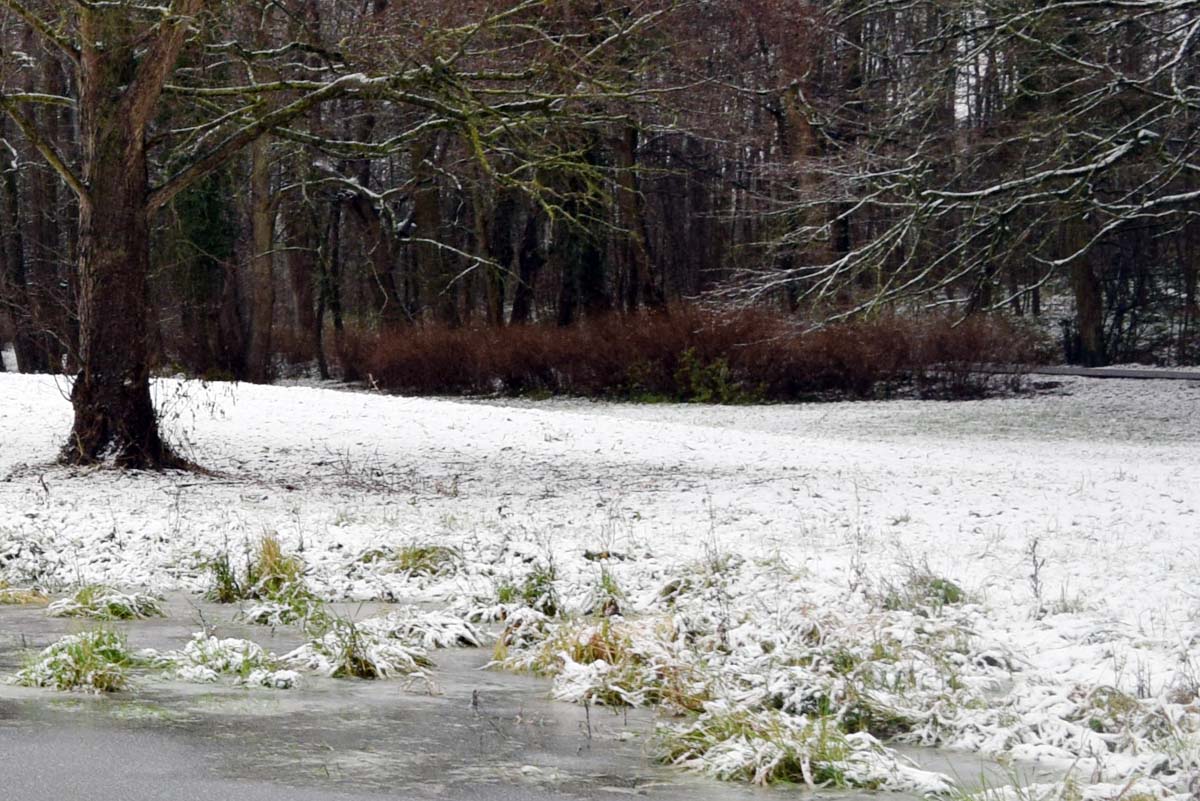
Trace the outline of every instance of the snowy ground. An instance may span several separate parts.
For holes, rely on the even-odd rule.
[[[964,403],[902,402],[734,408],[464,402],[397,398],[322,389],[161,383],[158,398],[173,439],[214,476],[159,476],[61,469],[50,464],[69,427],[70,407],[54,379],[0,375],[0,579],[58,590],[90,580],[154,591],[206,589],[205,561],[272,532],[304,558],[310,587],[332,598],[397,600],[475,613],[497,605],[497,588],[517,584],[533,567],[553,564],[559,604],[576,617],[593,611],[601,583],[619,588],[623,633],[646,662],[694,677],[705,712],[697,727],[740,708],[755,716],[737,743],[676,753],[679,762],[717,775],[754,777],[731,768],[780,758],[759,740],[809,742],[819,715],[842,720],[852,707],[894,711],[900,738],[1073,770],[1086,797],[1128,795],[1127,780],[1153,796],[1182,795],[1200,762],[1200,387],[1190,382],[1069,380],[1037,396]],[[451,575],[414,578],[359,559],[373,549],[430,544],[451,546],[464,558]],[[605,666],[557,659],[555,693],[566,700],[597,699],[617,681]],[[875,743],[851,740],[851,771],[885,772]],[[930,601],[929,581],[961,587],[966,597]],[[938,781],[913,772],[886,786],[934,789]],[[566,624],[569,636],[589,637],[587,620]],[[617,689],[646,701],[628,681]]]

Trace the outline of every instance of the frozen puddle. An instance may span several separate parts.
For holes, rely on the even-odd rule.
[[[3,756],[5,796],[26,801],[89,797],[136,801],[232,798],[247,800],[420,798],[475,799],[591,798],[632,795],[657,799],[734,799],[806,793],[796,788],[765,791],[717,782],[656,764],[648,753],[654,718],[643,710],[616,713],[548,700],[549,681],[480,669],[490,657],[486,649],[437,650],[436,693],[398,681],[334,680],[305,675],[301,687],[288,691],[191,684],[141,676],[131,691],[96,697],[0,685],[0,752]],[[222,636],[247,637],[278,653],[301,641],[298,630],[243,626],[230,622],[232,610],[176,596],[168,603],[168,618],[122,625],[132,647],[181,648],[202,618]],[[25,648],[41,648],[80,624],[48,617],[42,609],[0,607],[0,672],[9,673],[21,666]],[[968,786],[977,782],[982,770],[1001,776],[974,757],[933,751],[908,751],[926,767],[956,775]],[[864,794],[819,791],[818,797],[852,799]],[[363,615],[378,611],[376,607],[351,609]]]

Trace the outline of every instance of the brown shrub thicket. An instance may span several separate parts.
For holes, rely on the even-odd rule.
[[[433,325],[395,329],[372,338],[348,335],[336,358],[349,376],[367,379],[382,389],[408,394],[574,396],[652,401],[744,402],[887,397],[905,393],[922,397],[970,398],[1019,385],[1020,373],[996,372],[997,365],[1029,365],[1043,360],[1046,344],[1034,331],[1003,316],[978,316],[961,320],[947,316],[908,317],[891,315],[833,324],[807,332],[796,320],[760,310],[716,312],[695,307],[675,307],[666,312],[597,317],[566,328],[549,325],[453,328]]]

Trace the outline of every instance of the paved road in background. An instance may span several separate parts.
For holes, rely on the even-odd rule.
[[[1200,381],[1200,371],[1178,370],[1166,370],[1126,368],[1092,368],[1070,367],[1042,367],[1029,371],[1034,375],[1061,376],[1074,376],[1090,378],[1148,380],[1175,380]]]

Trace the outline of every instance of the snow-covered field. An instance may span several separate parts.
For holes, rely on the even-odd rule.
[[[765,779],[795,755],[819,782],[818,762],[839,763],[844,780],[901,789],[936,789],[938,778],[904,769],[869,735],[850,734],[837,754],[825,753],[824,722],[923,744],[967,749],[1072,772],[1085,797],[1182,796],[1200,763],[1200,387],[1188,382],[1067,380],[1039,395],[965,403],[901,402],[729,408],[423,400],[310,388],[159,383],[159,400],[171,438],[214,475],[150,475],[62,469],[51,463],[69,428],[70,406],[54,379],[0,374],[0,579],[58,590],[92,580],[155,592],[208,587],[207,560],[273,533],[304,560],[308,585],[327,598],[392,600],[526,622],[523,632],[510,625],[510,660],[555,673],[555,694],[566,700],[628,700],[703,713],[673,720],[672,759],[719,776]],[[461,560],[438,576],[414,576],[362,555],[427,544],[451,547]],[[533,571],[550,571],[565,624],[522,612],[511,593]],[[598,640],[623,642],[626,660],[592,661]],[[592,616],[608,595],[621,608],[619,617]]]

